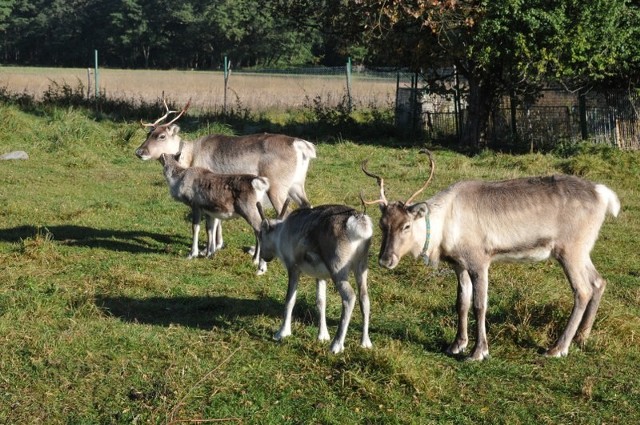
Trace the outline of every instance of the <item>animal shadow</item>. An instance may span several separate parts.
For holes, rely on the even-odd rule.
[[[10,228],[0,229],[0,241],[16,243],[26,239],[35,237],[42,233],[50,234],[54,242],[63,245],[90,248],[97,248],[134,253],[149,253],[166,252],[168,247],[174,244],[186,244],[182,238],[175,238],[164,234],[142,231],[137,231],[106,229],[102,229],[84,226],[69,225],[41,226],[26,225]]]
[[[216,328],[231,328],[241,326],[242,318],[264,316],[281,319],[284,309],[283,301],[271,298],[259,299],[246,299],[223,296],[195,296],[134,298],[123,296],[111,296],[104,295],[96,297],[95,305],[106,314],[126,322],[165,326],[177,325],[204,330],[210,330]],[[310,325],[317,325],[317,314],[315,314],[315,306],[300,300],[294,310],[294,320]],[[278,329],[266,329],[270,334]]]

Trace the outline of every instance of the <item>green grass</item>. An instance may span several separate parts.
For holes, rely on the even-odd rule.
[[[253,242],[249,226],[238,220],[224,225],[227,246],[212,259],[187,260],[191,232],[186,207],[171,200],[157,162],[139,162],[132,153],[145,135],[133,122],[95,121],[89,113],[73,108],[49,108],[27,114],[14,106],[0,105],[1,153],[19,149],[29,152],[29,161],[0,161],[0,423],[280,423],[432,423],[477,424],[639,423],[640,389],[637,381],[640,329],[639,190],[640,154],[587,146],[568,153],[513,156],[486,152],[471,158],[445,149],[434,149],[437,168],[430,194],[460,179],[494,179],[555,172],[575,173],[610,185],[621,198],[623,209],[618,219],[607,219],[593,253],[594,263],[609,282],[590,340],[584,348],[573,346],[567,359],[547,359],[539,353],[559,335],[569,315],[573,296],[559,266],[552,262],[524,265],[494,265],[491,270],[488,331],[492,360],[470,364],[446,356],[442,350],[455,334],[455,277],[446,265],[435,271],[407,258],[394,272],[381,269],[376,262],[380,235],[376,231],[370,260],[371,332],[373,350],[359,349],[361,317],[356,307],[343,354],[330,355],[327,344],[318,343],[313,281],[303,278],[294,315],[293,335],[281,344],[272,340],[283,313],[286,273],[280,264],[273,262],[265,276],[256,277],[249,257],[242,249]],[[429,167],[417,147],[396,148],[329,138],[332,144],[317,138],[318,157],[311,165],[306,189],[313,203],[346,203],[358,208],[361,188],[369,199],[377,195],[376,183],[359,172],[360,161],[370,158],[369,168],[385,177],[389,199],[405,199],[422,184]],[[335,334],[340,311],[339,296],[330,290],[328,310],[330,333]],[[367,210],[376,221],[380,212],[372,206]],[[201,128],[185,135],[201,134]]]

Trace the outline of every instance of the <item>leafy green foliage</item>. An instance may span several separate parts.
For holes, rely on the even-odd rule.
[[[455,334],[455,276],[446,265],[435,271],[407,258],[395,271],[381,270],[376,261],[381,236],[375,231],[369,270],[372,351],[358,348],[362,321],[356,306],[343,355],[331,356],[327,344],[318,343],[314,282],[303,277],[294,314],[293,336],[279,344],[271,339],[281,320],[287,275],[280,263],[272,263],[267,274],[258,278],[243,247],[252,243],[252,231],[239,219],[223,225],[227,246],[212,259],[186,260],[191,234],[185,206],[171,200],[157,163],[140,162],[132,153],[145,137],[133,119],[112,121],[85,108],[0,102],[2,150],[24,149],[30,153],[29,161],[0,161],[0,396],[0,423],[167,423],[190,422],[309,423],[631,423],[640,421],[640,391],[634,380],[640,355],[636,338],[640,330],[640,263],[637,256],[640,202],[636,177],[640,169],[640,154],[585,146],[560,154],[512,156],[485,151],[474,157],[434,148],[437,169],[430,194],[460,179],[493,179],[563,171],[567,162],[583,156],[598,165],[587,173],[588,178],[606,183],[618,193],[624,206],[619,218],[606,220],[593,253],[594,263],[609,282],[591,339],[583,349],[574,346],[566,359],[545,359],[539,352],[556,337],[568,317],[573,297],[558,265],[548,262],[529,265],[495,265],[491,271],[488,329],[493,359],[478,365],[447,357],[442,350]],[[314,205],[338,202],[360,208],[360,189],[368,199],[378,192],[374,182],[358,169],[362,160],[369,159],[369,169],[384,176],[389,199],[404,199],[423,183],[429,168],[417,147],[397,147],[332,140],[335,131],[316,137],[318,156],[310,166],[306,189]],[[208,131],[230,132],[228,125],[192,123],[183,130],[189,139]],[[329,329],[334,334],[340,310],[339,295],[330,287],[328,303]],[[377,207],[367,211],[377,221]]]

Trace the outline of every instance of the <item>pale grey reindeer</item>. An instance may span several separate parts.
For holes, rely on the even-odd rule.
[[[165,101],[166,114],[153,123],[141,123],[150,129],[147,138],[136,150],[135,154],[142,160],[158,159],[162,153],[175,154],[180,152],[180,165],[184,167],[201,167],[220,174],[250,174],[263,176],[269,179],[270,185],[267,194],[269,202],[277,212],[281,210],[285,200],[289,198],[302,207],[310,206],[305,190],[305,182],[310,160],[316,157],[315,145],[305,140],[285,135],[264,133],[241,136],[231,136],[216,134],[207,135],[192,141],[183,140],[179,135],[180,127],[174,123],[188,110],[189,103],[179,112],[170,111]],[[224,244],[219,220],[206,216],[206,225],[208,240],[205,256],[210,256]],[[199,256],[198,247],[195,243],[189,257]],[[170,114],[177,114],[169,123],[161,124]]]
[[[283,219],[287,204],[277,218],[273,219],[263,218],[260,235],[262,260],[269,261],[278,256],[288,272],[288,286],[285,303],[284,319],[281,327],[274,337],[277,341],[291,335],[292,313],[296,298],[298,281],[301,273],[316,278],[316,304],[319,314],[319,330],[318,339],[322,341],[330,339],[326,323],[326,279],[332,279],[342,299],[342,309],[339,327],[330,347],[332,353],[343,352],[345,338],[352,313],[355,305],[356,295],[348,280],[351,273],[355,275],[363,321],[361,346],[369,349],[372,345],[368,334],[370,306],[367,284],[368,264],[368,253],[373,232],[371,220],[368,216],[344,205],[324,205],[311,208],[298,208]]]
[[[216,174],[206,169],[199,167],[185,168],[179,165],[179,154],[175,155],[162,153],[159,160],[163,165],[164,175],[169,187],[170,194],[174,199],[191,207],[192,215],[193,244],[197,247],[199,227],[202,215],[222,220],[240,217],[250,224],[254,231],[256,244],[253,254],[253,263],[258,266],[257,274],[263,274],[267,269],[267,265],[260,257],[260,245],[258,235],[261,223],[261,217],[255,205],[262,200],[270,186],[269,180],[265,177],[246,174],[234,174],[230,175]],[[192,246],[192,253],[198,249]]]
[[[405,202],[388,202],[385,196],[383,179],[366,171],[366,160],[361,169],[369,176],[377,179],[380,190],[380,199],[366,203],[379,203],[381,212],[382,243],[379,255],[379,265],[389,269],[395,268],[404,255],[422,256],[436,266],[441,259],[451,263],[458,279],[457,303],[458,327],[455,339],[446,351],[451,355],[462,354],[468,345],[467,317],[472,304],[476,319],[476,341],[468,360],[482,360],[489,357],[485,323],[488,299],[488,268],[493,261],[540,261],[553,256],[561,265],[574,293],[574,305],[566,327],[556,342],[545,353],[553,357],[566,356],[574,336],[577,343],[584,343],[589,336],[606,284],[593,265],[590,254],[607,213],[617,216],[621,206],[617,195],[605,185],[593,183],[574,176],[564,175],[522,178],[494,182],[476,181],[462,181],[454,184],[424,202],[412,202],[428,185],[433,175],[434,163],[430,153],[431,172],[428,181]]]

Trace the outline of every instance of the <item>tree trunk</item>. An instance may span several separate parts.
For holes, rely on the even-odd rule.
[[[480,78],[472,76],[467,78],[469,86],[468,105],[468,110],[467,119],[463,121],[462,139],[461,141],[464,146],[480,149],[486,148],[488,142],[488,126],[490,114],[495,101],[496,91],[495,85],[491,83],[490,77]]]

